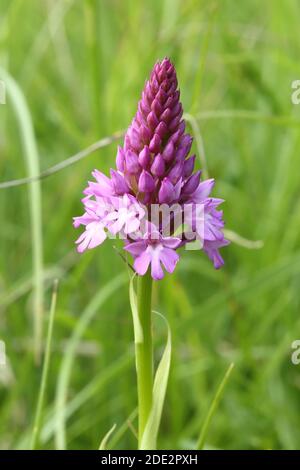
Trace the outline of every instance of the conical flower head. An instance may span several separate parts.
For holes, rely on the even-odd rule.
[[[169,272],[173,272],[179,259],[177,248],[185,246],[191,246],[189,242],[198,242],[217,268],[222,267],[223,261],[218,249],[228,244],[223,235],[223,213],[216,208],[224,201],[209,196],[215,183],[213,179],[201,181],[201,171],[194,171],[195,155],[189,156],[192,144],[192,137],[185,132],[185,123],[182,117],[183,111],[180,99],[175,68],[169,59],[165,59],[154,66],[149,79],[146,83],[134,118],[125,135],[123,146],[118,148],[116,159],[116,170],[111,169],[109,178],[97,170],[92,173],[97,182],[89,182],[84,192],[85,196],[82,201],[85,209],[83,216],[74,218],[74,226],[85,225],[85,231],[77,241],[79,252],[93,248],[103,242],[108,235],[120,234],[125,241],[124,249],[133,255],[134,261],[134,268],[139,275],[144,275],[150,266],[153,279],[161,279],[164,274],[163,268]],[[178,230],[187,224],[187,232]],[[154,218],[152,208],[159,216]]]
[[[130,187],[133,194],[141,201],[148,204],[158,202],[158,196],[164,179],[168,177],[173,185],[184,175],[184,161],[191,147],[192,139],[188,134],[184,134],[185,124],[182,118],[183,110],[180,101],[180,95],[177,85],[176,70],[168,58],[154,65],[150,78],[146,83],[139,102],[137,112],[125,136],[123,149],[119,149],[117,160],[117,167],[123,173],[127,183]],[[150,184],[151,190],[145,191],[145,170],[153,179],[154,184]],[[121,151],[123,157],[120,163],[119,155]]]

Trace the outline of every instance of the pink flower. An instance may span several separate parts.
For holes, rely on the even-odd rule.
[[[116,169],[111,169],[110,178],[95,169],[92,174],[96,181],[89,181],[84,193],[86,197],[82,200],[85,212],[83,216],[74,218],[74,226],[85,225],[85,231],[76,242],[80,252],[98,245],[104,241],[108,232],[114,235],[119,233],[125,241],[125,249],[134,256],[134,267],[139,275],[144,275],[151,264],[151,271],[153,279],[161,279],[164,275],[163,267],[167,272],[173,272],[179,257],[175,250],[197,240],[217,269],[224,263],[218,249],[228,244],[223,235],[223,212],[216,209],[223,200],[210,197],[214,183],[213,179],[201,181],[201,171],[194,171],[195,155],[189,156],[192,144],[192,138],[185,130],[185,124],[175,68],[168,58],[154,65],[149,79],[146,83],[135,115],[125,135],[123,146],[118,148],[116,159]],[[154,205],[159,206],[164,205],[171,210],[153,224],[154,220],[150,213]],[[142,228],[146,221],[146,230]]]
[[[103,243],[107,236],[105,231],[104,226],[100,219],[96,217],[94,219],[88,214],[81,217],[76,218],[81,219],[83,224],[86,225],[85,230],[76,241],[77,246],[77,250],[80,254],[87,249],[91,249]]]
[[[134,262],[134,268],[139,275],[144,275],[148,269],[148,268],[151,263],[151,275],[154,280],[161,280],[164,276],[163,266],[167,272],[172,273],[174,270],[179,259],[179,255],[176,253],[175,249],[180,245],[181,241],[179,238],[171,237],[163,237],[155,227],[153,224],[148,223],[147,225],[146,232],[143,237],[143,238],[137,241],[127,244],[124,249],[131,253],[135,259]]]
[[[113,210],[104,218],[104,222],[106,223],[109,231],[113,234],[123,231],[127,235],[139,230],[141,221],[145,214],[143,207],[139,204],[133,196],[125,194],[121,197],[117,198],[111,198],[112,205],[114,206]]]

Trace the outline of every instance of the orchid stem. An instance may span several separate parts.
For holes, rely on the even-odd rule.
[[[137,297],[137,301],[138,313],[143,336],[142,342],[136,343],[136,366],[137,376],[138,398],[138,415],[139,419],[138,430],[139,449],[149,415],[151,410],[152,404],[153,374],[153,357],[152,334],[151,308],[152,286],[152,279],[149,269],[148,272],[143,276],[138,276]]]

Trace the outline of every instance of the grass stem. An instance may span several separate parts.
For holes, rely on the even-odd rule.
[[[51,303],[48,329],[44,361],[43,366],[41,382],[39,393],[37,406],[33,429],[31,442],[31,446],[30,446],[32,450],[36,449],[39,443],[39,438],[41,426],[42,412],[45,394],[47,382],[49,367],[51,350],[51,346],[53,330],[54,319],[56,306],[58,281],[56,280],[54,283]]]

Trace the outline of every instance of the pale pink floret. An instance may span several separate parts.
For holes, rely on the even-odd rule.
[[[138,231],[140,227],[141,221],[145,215],[145,211],[139,203],[137,203],[136,199],[132,196],[126,194],[121,197],[111,199],[113,207],[112,211],[104,218],[105,222],[108,228],[112,234],[116,234],[122,231],[126,234],[130,234]]]
[[[97,171],[95,171],[93,176],[97,177],[97,183],[89,182],[89,186],[84,192],[87,196],[82,200],[85,210],[83,216],[73,218],[73,224],[76,228],[81,225],[85,225],[85,230],[75,243],[78,244],[77,250],[81,253],[87,249],[94,248],[102,243],[107,237],[107,229],[114,235],[121,232],[127,235],[139,230],[141,222],[145,214],[143,207],[137,202],[136,198],[130,195],[126,194],[122,196],[110,196],[112,189],[109,178]],[[103,196],[99,196],[100,192]]]
[[[126,245],[124,249],[131,253],[134,258],[134,270],[140,275],[144,275],[148,269],[151,263],[151,275],[154,280],[159,280],[164,277],[164,273],[162,266],[166,269],[167,272],[172,273],[174,270],[179,259],[179,255],[176,253],[175,249],[180,245],[181,241],[179,238],[173,237],[163,237],[157,230],[154,225],[149,223],[146,227],[146,232],[141,240]]]
[[[85,231],[81,235],[76,241],[77,246],[77,250],[80,254],[87,249],[91,249],[103,243],[107,236],[106,234],[104,225],[100,221],[95,221],[87,224]]]

